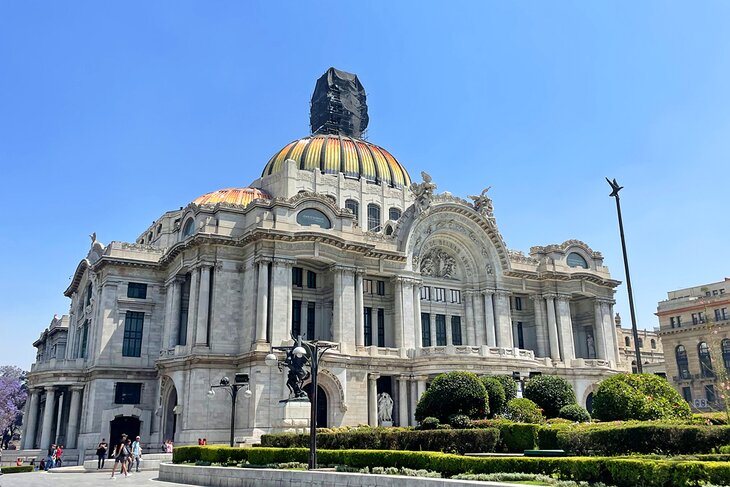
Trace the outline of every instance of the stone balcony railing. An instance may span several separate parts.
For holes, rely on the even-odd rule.
[[[37,362],[31,365],[31,372],[56,371],[84,370],[85,365],[85,358],[69,359],[58,359],[54,358],[43,362]]]
[[[424,347],[416,350],[416,356],[422,357],[452,355],[453,356],[475,356],[498,358],[510,358],[524,360],[535,360],[534,351],[515,348],[497,347],[484,346],[446,346]]]

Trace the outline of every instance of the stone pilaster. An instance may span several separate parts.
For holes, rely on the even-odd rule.
[[[376,373],[370,373],[368,376],[368,417],[369,425],[376,428],[378,425],[378,415],[377,392],[377,379],[381,376]]]
[[[199,285],[195,338],[194,346],[208,346],[208,328],[210,304],[210,277],[211,267],[208,263],[200,266],[200,278]]]
[[[420,295],[421,291],[421,287],[419,283],[414,283],[413,288],[414,332],[415,341],[414,346],[415,348],[419,348],[423,346],[423,341],[421,323],[421,300]]]
[[[191,278],[188,313],[187,324],[187,336],[186,343],[188,347],[194,345],[194,336],[197,326],[197,315],[199,294],[200,276],[200,270],[197,268],[191,270]]]
[[[594,328],[595,332],[594,339],[594,345],[597,358],[605,360],[607,357],[606,339],[600,300],[596,299],[594,301]]]
[[[465,337],[467,345],[476,345],[476,327],[474,313],[474,291],[465,291],[464,296],[466,303],[465,307],[466,335]],[[432,336],[432,342],[436,338]]]
[[[66,441],[66,447],[70,449],[76,448],[77,444],[79,428],[79,417],[81,402],[81,394],[84,386],[71,386],[71,401],[67,428]]]
[[[497,344],[495,326],[494,308],[493,299],[493,291],[489,290],[483,291],[483,297],[485,313],[486,343],[488,346],[496,346]]]
[[[548,339],[547,335],[548,333],[544,308],[544,298],[540,295],[531,295],[530,298],[533,302],[534,310],[536,333],[536,355],[539,357],[544,357],[547,355],[548,345]]]
[[[364,345],[364,309],[363,286],[363,277],[364,273],[361,269],[355,272],[355,317],[356,339],[356,346],[360,347]]]
[[[401,375],[398,380],[399,388],[399,426],[408,426],[408,379],[406,375]]]
[[[497,341],[497,346],[505,348],[512,348],[514,347],[509,299],[510,293],[506,291],[499,290],[494,293],[495,306]]]
[[[257,261],[258,271],[257,299],[256,308],[256,342],[263,343],[267,342],[268,312],[269,274],[268,267],[270,260],[262,258]]]
[[[53,435],[53,415],[55,407],[55,397],[56,387],[50,386],[45,388],[46,394],[46,402],[44,410],[40,446],[41,450],[46,450],[50,447],[52,440],[51,436]]]
[[[270,295],[271,302],[269,308],[271,310],[270,325],[270,333],[271,343],[276,346],[280,346],[284,342],[290,340],[291,334],[292,292],[292,269],[293,261],[285,259],[275,258],[272,264]]]
[[[394,292],[394,321],[393,319],[394,333],[395,347],[400,348],[404,346],[404,336],[403,323],[404,319],[403,310],[403,279],[399,277],[393,278]]]
[[[36,436],[39,412],[39,408],[41,389],[37,388],[32,388],[30,392],[29,406],[26,424],[25,425],[23,435],[23,449],[33,449]]]
[[[565,362],[568,363],[575,358],[575,351],[571,317],[569,301],[571,297],[563,295],[558,295],[557,300],[557,305],[558,323],[560,336],[561,354]]]

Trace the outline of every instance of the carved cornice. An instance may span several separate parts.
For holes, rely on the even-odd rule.
[[[539,260],[529,256],[525,256],[523,252],[515,250],[508,250],[509,257],[512,262],[528,264],[533,265],[539,265]]]
[[[565,241],[561,244],[553,244],[545,246],[534,246],[530,248],[530,255],[535,254],[556,252],[564,254],[571,247],[578,247],[585,251],[590,256],[594,259],[602,259],[603,257],[601,253],[597,251],[593,251],[585,242],[575,239]]]

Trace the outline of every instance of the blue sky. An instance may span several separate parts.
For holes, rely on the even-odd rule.
[[[0,230],[0,363],[29,367],[35,356],[31,344],[55,314],[66,313],[70,302],[61,294],[89,246],[88,235],[96,230],[100,241],[131,241],[164,211],[184,206],[199,195],[218,188],[247,185],[257,177],[270,156],[287,142],[308,134],[308,104],[315,81],[330,65],[358,74],[367,91],[370,114],[369,139],[393,152],[416,180],[421,169],[430,173],[441,190],[464,197],[490,185],[498,224],[508,247],[519,250],[577,238],[603,253],[614,278],[624,280],[614,204],[603,176],[616,177],[623,186],[622,200],[639,326],[652,329],[657,323],[653,313],[668,290],[721,280],[728,274],[726,244],[730,236],[723,212],[730,163],[730,32],[727,28],[730,4],[718,2],[491,2],[222,2],[14,2],[0,0],[0,175],[6,216]],[[616,295],[618,311],[629,321],[625,286]]]

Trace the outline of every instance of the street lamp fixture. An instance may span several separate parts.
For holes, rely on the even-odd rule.
[[[249,383],[250,383],[248,374],[238,373],[234,377],[234,382],[231,384],[229,377],[223,377],[220,381],[218,385],[211,385],[207,394],[210,400],[215,396],[215,389],[222,388],[230,395],[231,399],[230,437],[230,446],[234,447],[235,418],[236,408],[236,403],[239,390],[243,390],[242,393],[246,398],[250,398],[252,394],[249,387]]]
[[[338,347],[337,343],[314,340],[302,340],[301,335],[295,338],[295,344],[288,347],[272,347],[272,352],[266,356],[265,363],[271,367],[277,366],[280,370],[286,366],[289,370],[287,385],[291,392],[290,399],[300,399],[307,396],[302,389],[303,382],[311,375],[310,412],[310,436],[308,469],[312,470],[317,468],[316,437],[317,433],[316,428],[318,393],[318,378],[319,364],[321,359],[327,351]],[[286,352],[287,356],[283,362],[279,361],[273,350]],[[308,366],[310,370],[309,374],[303,370],[303,366]]]

